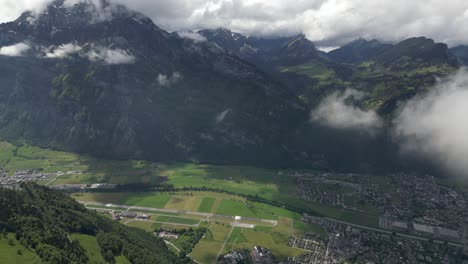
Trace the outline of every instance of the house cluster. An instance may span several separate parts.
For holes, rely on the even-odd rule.
[[[166,231],[161,231],[163,232],[155,232],[155,235],[165,240],[176,240],[180,237],[179,236],[178,234]]]
[[[318,174],[306,175],[295,175],[296,181],[296,190],[299,196],[306,201],[311,201],[326,205],[344,208],[349,207],[345,202],[349,195],[361,192],[361,185],[344,181],[336,180],[331,176],[348,177],[355,174],[336,174],[338,175],[327,173],[316,173]]]
[[[435,178],[431,176],[417,177],[419,176],[404,174],[391,175],[390,178],[394,187],[394,191],[390,193],[390,198],[383,197],[375,202],[381,214],[385,215],[389,215],[394,218],[427,226],[440,227],[456,230],[468,219],[468,204],[464,196],[456,191],[438,184]]]
[[[49,178],[49,174],[41,173],[35,170],[29,169],[27,170],[22,170],[15,172],[15,174],[11,176],[9,176],[2,170],[0,170],[0,186],[12,186],[23,182],[27,182],[43,180],[47,180]]]
[[[461,242],[461,235],[463,232],[463,228],[460,228],[460,230],[454,230],[442,227],[435,226],[428,224],[415,222],[408,222],[390,218],[390,217],[381,216],[379,219],[379,226],[385,229],[392,230],[400,232],[411,233],[418,235],[426,236],[456,242]]]
[[[227,254],[219,258],[219,263],[226,264],[238,264],[242,263],[265,264],[273,264],[277,263],[272,253],[268,250],[260,246],[255,246],[253,250],[249,251],[231,251]]]
[[[125,212],[111,210],[105,209],[96,209],[111,214],[113,220],[115,221],[119,221],[123,219],[124,218],[129,218],[138,220],[142,220],[146,221],[150,219],[150,216],[145,214],[135,213],[137,212],[123,211]]]
[[[236,251],[232,251],[230,252],[224,256],[223,257],[220,262],[226,264],[232,264],[245,263],[247,258],[247,255],[244,253],[246,252]]]
[[[323,263],[325,260],[326,253],[328,242],[328,237],[324,237],[313,233],[307,232],[301,237],[295,237],[293,236],[289,238],[288,245],[294,248],[304,249],[309,252],[310,258],[309,263]],[[292,257],[289,261],[293,261]]]
[[[292,246],[308,250],[308,253],[295,258],[290,258],[285,263],[341,263],[352,260],[353,263],[459,263],[463,257],[463,247],[462,243],[453,243],[443,242],[439,240],[426,239],[404,236],[394,233],[381,231],[367,230],[317,217],[304,215],[303,220],[320,225],[328,231],[328,238],[315,235],[306,236],[299,238],[291,238],[289,242]],[[426,227],[416,226],[416,228],[427,231]]]

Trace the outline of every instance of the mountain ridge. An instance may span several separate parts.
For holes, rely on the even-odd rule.
[[[0,78],[4,82],[0,119],[2,136],[11,139],[25,138],[43,146],[66,148],[76,151],[123,158],[138,157],[153,159],[193,159],[226,161],[235,160],[249,161],[248,153],[277,153],[283,148],[272,145],[284,136],[287,127],[293,127],[307,119],[305,108],[299,100],[287,90],[250,64],[237,57],[225,53],[210,43],[198,43],[167,33],[139,14],[120,10],[118,14],[125,14],[93,23],[76,22],[68,17],[73,16],[88,8],[89,3],[80,3],[69,8],[52,4],[36,19],[38,24],[24,25],[21,19],[16,23],[0,24],[0,46],[6,46],[25,41],[31,48],[26,56],[1,56],[3,74]],[[217,123],[217,115],[231,108],[221,121]],[[122,57],[129,60],[111,61],[109,57]],[[44,48],[56,55],[48,58]],[[63,51],[74,47],[70,53]],[[43,126],[47,119],[50,125]]]

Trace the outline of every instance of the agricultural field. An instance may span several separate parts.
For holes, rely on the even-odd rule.
[[[261,245],[272,251],[277,258],[284,259],[289,256],[296,256],[302,254],[303,250],[292,248],[287,245],[289,236],[301,236],[306,232],[310,232],[327,235],[326,231],[320,227],[300,221],[300,215],[282,208],[256,202],[250,202],[244,198],[226,194],[206,192],[173,192],[162,209],[175,206],[168,203],[176,198],[182,200],[177,202],[181,208],[198,208],[193,211],[182,213],[169,213],[133,208],[132,211],[150,215],[150,219],[146,221],[124,218],[121,223],[151,232],[161,228],[167,230],[177,230],[206,227],[207,232],[191,251],[190,256],[201,263],[215,263],[218,256],[226,253],[233,249],[251,249],[256,245]],[[96,198],[109,197],[117,202],[116,194],[108,193],[104,195],[88,194],[74,194],[77,199],[84,198],[89,201]],[[177,247],[183,245],[187,238],[182,236],[177,240],[169,240]],[[197,212],[206,213],[206,211],[212,212],[211,216],[204,216],[196,215]],[[234,216],[249,217],[235,220]],[[193,200],[201,201],[195,206]],[[217,203],[217,210],[212,210]],[[146,201],[152,198],[145,198]]]
[[[199,207],[198,206],[198,211],[200,212],[204,212],[208,213],[212,212],[213,207],[216,200],[215,198],[211,197],[204,197]]]
[[[200,191],[193,190],[169,192],[122,192],[78,193],[70,194],[73,198],[84,203],[99,203],[88,205],[93,208],[100,209],[123,211],[127,210],[152,215],[148,221],[123,218],[122,223],[151,232],[160,228],[168,230],[207,227],[208,231],[189,255],[201,263],[214,263],[218,255],[224,254],[233,249],[250,249],[256,245],[261,245],[269,249],[280,259],[301,254],[302,250],[287,246],[288,236],[300,236],[306,232],[312,232],[326,235],[325,230],[318,226],[300,222],[301,214],[283,208],[249,200],[240,196],[221,192],[225,191],[242,195],[249,195],[306,209],[332,218],[370,226],[377,226],[377,217],[373,212],[363,213],[326,206],[301,200],[295,194],[295,179],[289,176],[287,171],[280,172],[271,170],[250,167],[206,165],[181,163],[165,164],[142,161],[119,161],[101,160],[85,156],[39,148],[25,145],[17,146],[4,142],[0,142],[0,162],[8,175],[13,175],[17,170],[32,169],[57,175],[42,183],[46,185],[104,183],[129,184],[136,183],[159,184],[170,184],[177,188],[214,188],[220,192]],[[72,237],[79,240],[85,248],[93,248],[93,237],[81,237]],[[98,263],[102,257],[99,252],[88,251],[89,257]],[[237,222],[242,225],[237,227],[233,226],[234,215],[249,218]],[[386,189],[386,178],[375,178]],[[275,224],[254,219],[274,220]],[[169,210],[161,213],[151,208]],[[126,263],[124,259],[116,259],[117,263]],[[206,213],[213,215],[207,218]],[[219,217],[223,215],[231,217]]]
[[[41,148],[28,145],[15,145],[2,141],[0,145],[0,165],[8,175],[13,175],[17,170],[34,169],[53,175],[48,179],[40,182],[47,185],[105,183],[126,184],[138,183],[151,184],[170,184],[177,188],[212,188],[244,195],[250,195],[282,204],[295,206],[310,212],[344,221],[376,227],[378,223],[378,218],[375,211],[370,208],[361,208],[367,213],[342,209],[304,201],[296,195],[294,177],[289,176],[287,170],[281,172],[274,170],[241,166],[228,166],[182,163],[165,164],[134,160],[102,160],[87,156]],[[274,219],[278,216],[282,216],[282,212],[274,212],[263,205],[250,202],[244,207],[245,200],[233,195],[231,201],[223,194],[196,192],[186,194],[173,195],[166,193],[106,193],[78,194],[72,195],[79,201],[103,201],[115,204],[182,210],[232,215],[236,210],[236,215]],[[386,182],[384,178],[377,181]],[[386,188],[384,183],[381,188]]]
[[[171,216],[161,215],[157,217],[155,221],[157,222],[166,223],[171,223],[183,225],[198,225],[200,221],[201,220],[191,218],[183,217]]]

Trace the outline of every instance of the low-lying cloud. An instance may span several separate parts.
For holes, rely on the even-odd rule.
[[[227,109],[217,115],[216,118],[216,123],[220,123],[224,121],[226,117],[231,111],[231,109]]]
[[[401,112],[394,122],[396,138],[399,140],[404,151],[420,154],[436,160],[456,174],[467,175],[468,169],[468,121],[468,71],[463,69],[453,76],[445,80],[438,83],[432,91],[425,95],[415,98],[404,105]]]
[[[193,42],[198,43],[207,41],[207,39],[201,35],[195,32],[189,31],[181,31],[179,32],[178,33],[179,37],[192,40]]]
[[[157,80],[160,86],[167,87],[172,85],[176,83],[180,80],[182,79],[182,75],[178,72],[175,72],[170,76],[163,74],[158,74]]]
[[[17,57],[15,56],[20,56],[24,55],[24,53],[30,49],[30,46],[28,44],[24,43],[18,43],[10,46],[6,46],[0,47],[0,55],[5,56],[12,56]]]
[[[86,54],[89,60],[94,61],[100,61],[104,63],[109,65],[122,64],[131,64],[135,62],[136,58],[128,52],[122,49],[117,48],[113,49],[106,47],[102,47],[98,46],[94,47],[89,51]]]
[[[76,44],[72,43],[67,43],[69,44],[64,44],[57,47],[49,47],[46,51],[45,57],[48,58],[64,58],[77,53],[81,51],[82,47]]]
[[[131,64],[136,61],[136,57],[131,54],[127,51],[119,48],[111,48],[92,44],[90,45],[81,46],[75,43],[69,43],[58,46],[53,46],[45,49],[42,51],[46,54],[43,57],[53,59],[61,59],[69,57],[70,55],[77,54],[81,57],[86,58],[93,62],[100,62],[108,65],[123,64]]]
[[[316,109],[311,112],[311,121],[316,122],[329,127],[339,129],[355,129],[372,132],[376,129],[381,127],[383,123],[378,114],[371,110],[367,111],[363,110],[358,107],[351,104],[347,101],[354,101],[351,99],[361,99],[364,95],[363,93],[353,89],[348,89],[344,92],[338,92],[334,93],[323,100]]]

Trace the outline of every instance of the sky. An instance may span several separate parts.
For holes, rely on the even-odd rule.
[[[275,36],[289,36],[294,34],[303,33],[319,47],[327,48],[340,46],[359,37],[370,39],[376,38],[384,42],[397,42],[409,37],[418,36],[426,36],[453,46],[460,44],[468,44],[468,35],[464,31],[468,26],[468,1],[464,0],[311,0],[167,0],[110,0],[126,4],[131,8],[141,12],[153,19],[157,25],[168,31],[193,30],[208,28],[224,27],[248,35]],[[49,0],[0,0],[0,22],[5,22],[13,20],[26,10],[40,10]]]

